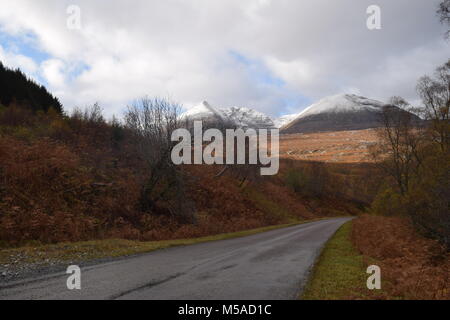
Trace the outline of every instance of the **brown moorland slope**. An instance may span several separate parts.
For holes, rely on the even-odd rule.
[[[187,197],[176,200],[183,207],[192,206],[196,219],[191,220],[175,215],[166,201],[160,200],[150,209],[144,211],[140,205],[143,189],[149,172],[144,160],[137,151],[133,135],[117,124],[106,121],[94,110],[69,116],[59,115],[51,112],[34,114],[20,107],[0,108],[0,226],[0,238],[3,245],[19,245],[32,242],[47,243],[112,238],[120,238],[140,240],[157,240],[196,237],[226,232],[230,232],[327,216],[353,214],[358,213],[356,197],[340,198],[331,188],[344,190],[349,181],[335,178],[346,173],[324,174],[324,180],[329,187],[318,193],[313,184],[314,164],[282,158],[280,175],[272,177],[247,178],[243,181],[246,171],[239,168],[233,168],[219,177],[222,166],[185,166],[177,169],[184,181]],[[292,169],[299,170],[311,181],[312,193],[296,189],[286,183]],[[177,199],[176,190],[172,190],[172,199]],[[162,179],[158,188],[167,183]]]
[[[286,134],[280,136],[280,156],[291,159],[343,163],[351,163],[372,162],[369,152],[369,148],[377,142],[376,129],[366,129],[360,130],[340,131],[330,132]]]

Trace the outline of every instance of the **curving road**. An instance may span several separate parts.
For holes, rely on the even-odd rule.
[[[334,218],[266,232],[245,237],[166,249],[114,261],[81,268],[81,290],[68,290],[66,284],[68,275],[63,272],[24,280],[16,283],[0,284],[0,299],[191,299],[249,299],[253,300],[268,299],[296,299],[304,285],[313,264],[325,242],[331,237],[338,228],[351,218]]]

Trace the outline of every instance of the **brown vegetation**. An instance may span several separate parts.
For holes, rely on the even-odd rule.
[[[344,199],[340,200],[321,191],[319,184],[314,190],[320,193],[320,199],[305,186],[300,190],[293,190],[285,184],[287,168],[293,165],[288,161],[281,161],[282,174],[274,177],[263,177],[253,174],[259,170],[245,166],[232,166],[224,171],[222,166],[172,166],[167,157],[167,151],[171,148],[169,142],[161,143],[167,136],[165,121],[151,130],[138,123],[146,117],[145,111],[169,115],[172,111],[153,109],[151,105],[140,105],[129,110],[126,124],[121,124],[116,120],[106,121],[98,104],[84,110],[76,110],[69,116],[61,115],[53,111],[34,113],[19,106],[2,107],[0,111],[0,243],[9,246],[33,242],[46,243],[112,238],[119,238],[143,240],[156,240],[194,237],[241,230],[319,217],[355,213],[354,204]]]
[[[280,157],[297,160],[316,161],[331,163],[351,163],[372,162],[373,160],[370,156],[369,147],[377,142],[377,134],[374,129],[367,129],[365,130],[357,130],[300,134],[288,134],[280,136]]]
[[[293,190],[304,199],[320,199],[327,198],[335,203],[334,206],[340,203],[348,203],[354,210],[355,206],[361,210],[370,205],[374,198],[382,182],[380,173],[377,167],[370,163],[327,163],[311,161],[297,161],[289,159],[284,159],[281,163],[283,164],[280,169],[280,177],[284,180],[284,184]],[[320,204],[325,203],[322,200]]]
[[[367,265],[376,264],[381,268],[382,286],[383,295],[376,297],[382,299],[387,297],[392,298],[415,299],[450,299],[450,288],[448,279],[450,275],[450,257],[445,247],[434,240],[424,238],[416,233],[410,221],[406,218],[394,217],[385,217],[364,215],[353,222],[352,239],[357,249],[363,254]]]
[[[417,230],[424,235],[438,240],[450,249],[450,126],[450,61],[437,69],[434,78],[425,76],[420,79],[417,87],[423,103],[424,107],[416,111],[422,113],[427,122],[425,126],[418,126],[408,113],[386,106],[382,116],[383,126],[378,130],[379,141],[373,150],[374,159],[384,176],[385,182],[372,205],[372,211],[381,215],[398,215],[409,216]],[[393,101],[405,105],[404,99],[396,97]]]

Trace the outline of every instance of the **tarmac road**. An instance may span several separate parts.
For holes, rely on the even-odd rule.
[[[339,227],[351,218],[333,218],[275,230],[244,237],[165,249],[127,258],[85,267],[81,267],[81,290],[68,290],[66,282],[69,275],[62,272],[0,285],[0,299],[179,299],[220,299],[234,300],[245,299],[255,300],[274,299],[296,299],[305,285],[310,271],[323,246]]]

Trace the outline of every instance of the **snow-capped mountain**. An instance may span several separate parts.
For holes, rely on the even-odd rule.
[[[297,115],[297,117],[283,127],[281,132],[286,133],[313,132],[322,131],[354,130],[371,128],[380,126],[380,113],[385,104],[379,101],[352,94],[341,94],[324,98],[310,106]]]
[[[362,129],[375,128],[381,126],[381,113],[386,104],[379,101],[352,94],[341,94],[324,98],[305,109],[293,120],[285,125],[281,129],[281,133],[305,133],[327,131],[358,130]],[[418,124],[421,120],[417,116],[410,114]],[[409,112],[401,109],[401,112]],[[390,107],[397,108],[395,106]]]
[[[203,101],[201,104],[190,109],[181,115],[182,118],[186,118],[192,121],[194,120],[213,121],[222,121],[230,123],[237,127],[246,128],[274,128],[275,126],[273,120],[268,116],[262,113],[246,107],[234,107],[220,108],[212,107],[207,101]]]
[[[198,105],[191,108],[181,115],[182,118],[187,118],[192,121],[197,120],[224,120],[226,119],[226,115],[219,109],[211,106],[207,101],[203,101],[202,103]]]
[[[274,124],[273,120],[268,116],[262,113],[252,109],[244,107],[228,107],[230,108],[225,108],[221,110],[225,115],[239,127],[246,128],[273,128]]]
[[[262,113],[246,107],[236,107],[220,108],[214,107],[205,101],[199,105],[190,109],[181,116],[187,118],[191,120],[216,121],[223,122],[236,127],[247,128],[280,128],[282,133],[302,133],[326,131],[355,130],[373,128],[380,126],[380,114],[385,104],[379,101],[352,94],[341,94],[324,98],[308,107],[298,114],[285,115],[276,119],[272,119],[268,116]]]
[[[326,113],[335,113],[369,111],[378,111],[385,105],[382,102],[375,100],[370,99],[352,94],[340,94],[338,95],[332,96],[324,98],[308,107],[299,114],[297,118],[304,118],[315,114]]]

